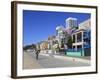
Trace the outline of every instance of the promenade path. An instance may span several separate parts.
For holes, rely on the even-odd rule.
[[[39,56],[39,58],[40,59],[36,60],[36,55],[32,52],[24,52],[23,67],[25,69],[33,69],[46,68],[50,68],[65,67],[77,67],[90,66],[90,60],[86,60],[78,59],[70,57],[62,56],[58,55],[60,56],[54,55],[56,56],[52,57],[47,54],[40,53]]]

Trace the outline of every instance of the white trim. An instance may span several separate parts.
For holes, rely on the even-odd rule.
[[[72,73],[81,72],[79,71],[84,72],[89,72],[97,70],[95,68],[96,63],[95,58],[96,55],[94,54],[96,51],[95,46],[96,48],[95,43],[96,36],[95,38],[96,33],[95,26],[96,28],[95,24],[96,26],[95,20],[96,10],[94,9],[83,8],[79,9],[81,8],[71,7],[66,7],[52,6],[38,5],[39,6],[35,5],[30,5],[22,4],[18,4],[17,7],[18,8],[17,15],[17,25],[18,23],[17,28],[17,44],[18,42],[17,47],[17,72],[18,74],[16,75],[21,76],[36,75],[52,74],[56,74],[59,73],[57,74],[61,73],[59,74],[64,73]],[[23,53],[22,47],[23,45],[22,46],[23,41],[22,43],[23,31],[22,33],[23,29],[23,21],[22,23],[23,19],[22,16],[23,12],[23,8],[25,10],[37,10],[48,11],[52,11],[67,12],[74,12],[87,13],[91,13],[91,27],[92,25],[91,31],[92,29],[91,36],[91,44],[92,48],[91,51],[91,66],[85,67],[76,67],[72,68],[74,67],[64,68],[56,68],[48,69],[50,68],[46,69],[39,69],[23,70],[22,68],[23,64],[22,66],[23,60],[23,54],[20,53]]]

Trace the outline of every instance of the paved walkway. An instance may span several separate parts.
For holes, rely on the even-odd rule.
[[[32,53],[31,55],[27,53],[24,53],[23,66],[24,64],[23,69],[31,69],[35,68],[33,69],[40,68],[41,68],[40,64],[38,63],[37,62],[35,58],[34,59],[32,55],[31,57]]]
[[[88,60],[85,61],[83,60],[70,57],[62,56],[57,56],[57,55],[53,57],[52,57],[47,54],[40,53],[39,55],[39,59],[37,60],[36,61],[35,54],[32,52],[24,52],[24,65],[23,63],[24,67],[22,68],[27,69],[34,69],[38,68],[36,69],[41,68],[50,68],[65,67],[79,67],[86,66],[90,66],[90,61],[89,60],[87,61]]]

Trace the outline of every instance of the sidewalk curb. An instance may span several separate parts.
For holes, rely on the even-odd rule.
[[[91,64],[91,60],[84,59],[80,58],[73,57],[63,56],[57,55],[53,55],[54,58],[64,59],[68,59],[74,62],[77,62],[75,61],[80,62]],[[45,54],[41,53],[41,55],[47,56],[51,56],[49,54]]]

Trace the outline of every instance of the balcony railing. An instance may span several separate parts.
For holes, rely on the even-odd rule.
[[[77,52],[82,51],[82,48],[77,48],[79,49],[67,49],[67,52]]]

